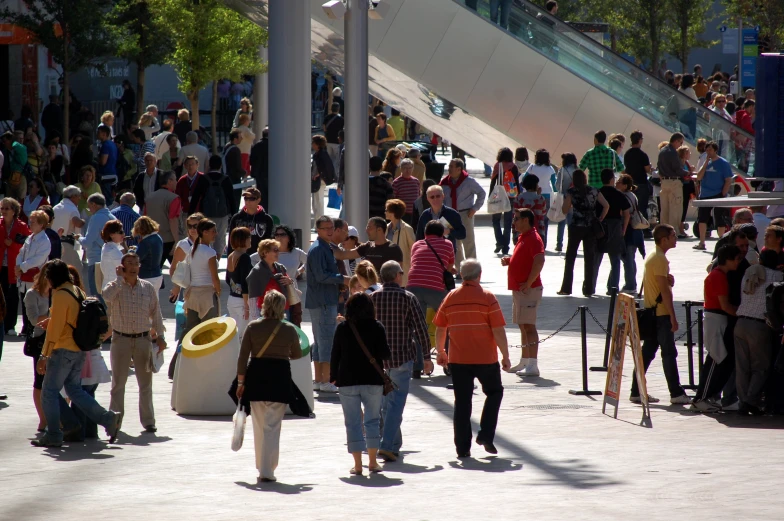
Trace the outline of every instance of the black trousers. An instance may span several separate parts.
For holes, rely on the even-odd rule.
[[[596,239],[591,228],[581,226],[569,225],[567,229],[568,235],[563,282],[562,281],[561,292],[571,293],[572,289],[574,266],[577,253],[581,241],[583,245],[584,279],[582,291],[584,295],[591,295],[595,292],[594,279],[594,264],[596,248]]]
[[[492,443],[496,429],[499,411],[503,396],[503,387],[501,382],[500,366],[498,362],[491,364],[460,364],[450,363],[449,367],[452,377],[455,398],[453,422],[454,428],[454,440],[457,452],[462,453],[470,450],[472,438],[471,420],[473,387],[475,378],[479,380],[482,390],[486,397],[480,421],[480,429],[478,435],[483,440]]]
[[[9,284],[8,280],[8,267],[4,266],[0,270],[0,288],[2,290],[6,305],[6,313],[3,321],[6,334],[10,329],[15,329],[17,322],[17,313],[19,305],[19,292],[16,284]]]
[[[737,317],[728,317],[728,323],[723,338],[727,352],[727,356],[718,364],[709,354],[706,358],[700,373],[700,381],[696,396],[696,400],[704,400],[720,393],[731,377],[735,369],[735,356],[734,331],[737,321]]]
[[[649,200],[651,196],[651,189],[649,184],[646,180],[646,182],[638,185],[638,189],[634,193],[638,200],[638,208],[647,221],[648,217],[648,208]]]
[[[167,242],[163,244],[163,252],[160,263],[160,267],[162,268],[166,260],[172,261],[172,251],[174,247],[175,243],[173,242]]]

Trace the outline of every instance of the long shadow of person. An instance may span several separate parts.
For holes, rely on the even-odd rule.
[[[347,484],[371,488],[384,488],[404,485],[404,480],[397,478],[391,478],[387,477],[382,474],[377,474],[369,475],[365,474],[363,475],[338,478],[343,482]]]
[[[517,471],[523,468],[522,463],[516,463],[509,459],[492,456],[478,459],[471,458],[463,459],[459,461],[450,461],[449,464],[452,468],[475,471],[492,472],[496,473],[501,472]]]
[[[250,483],[246,482],[236,481],[235,484],[236,484],[250,490],[268,492],[272,492],[285,495],[295,495],[304,492],[308,492],[313,490],[313,486],[309,484],[288,484],[280,482]]]

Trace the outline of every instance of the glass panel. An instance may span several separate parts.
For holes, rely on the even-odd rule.
[[[720,146],[720,154],[740,170],[753,174],[754,152],[754,138],[739,127],[661,81],[614,52],[549,14],[543,9],[523,0],[453,0],[475,11],[478,15],[500,26],[522,43],[550,59],[638,113],[672,131],[680,131],[693,146],[698,138],[716,141]],[[497,9],[491,16],[490,9],[491,5]]]

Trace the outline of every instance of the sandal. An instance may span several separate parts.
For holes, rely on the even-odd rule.
[[[571,295],[571,292],[559,291],[558,290],[557,295],[563,296],[567,296]]]
[[[371,467],[369,466],[368,468],[369,472],[374,473],[379,473],[383,471],[383,468],[379,465],[378,465]]]
[[[361,468],[358,472],[353,466],[349,471],[351,475],[356,475],[360,476],[362,475],[362,471]]]

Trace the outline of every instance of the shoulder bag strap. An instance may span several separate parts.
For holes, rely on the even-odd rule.
[[[278,332],[282,324],[281,320],[276,326],[273,331],[268,338],[264,345],[260,351],[254,358],[261,358],[264,353],[267,349]]]
[[[425,240],[426,243],[431,250],[434,254],[439,262],[439,263],[444,271],[446,271],[446,268],[440,257],[436,251],[429,242]]]
[[[386,382],[389,377],[378,364],[375,358],[372,356],[359,334],[354,323],[350,320],[347,321],[359,345],[377,372],[381,375],[382,379]]]

